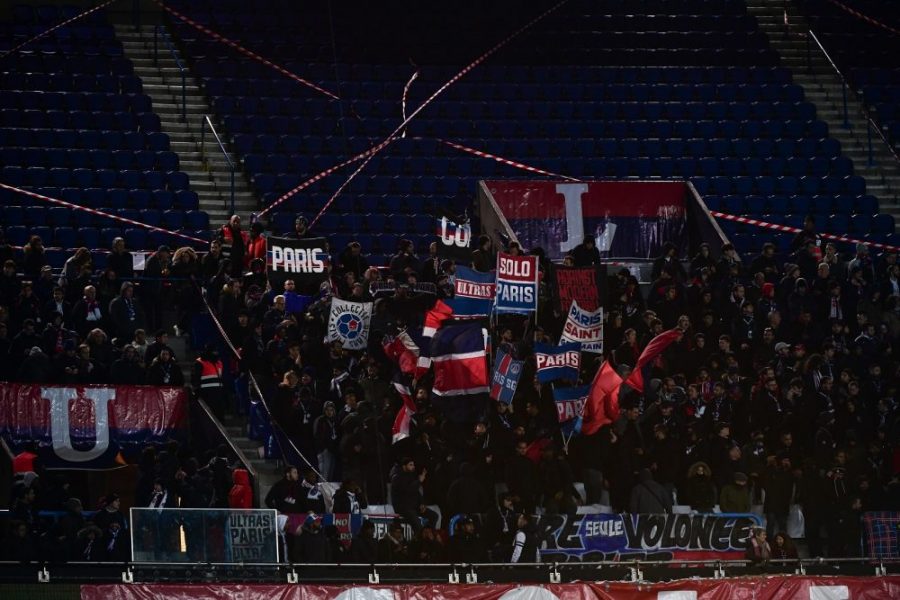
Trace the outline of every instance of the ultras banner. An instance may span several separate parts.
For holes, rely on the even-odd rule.
[[[658,583],[609,582],[529,585],[513,584],[437,584],[378,586],[357,586],[229,584],[136,584],[82,585],[81,600],[233,600],[237,598],[241,600],[699,600],[882,600],[900,597],[900,576],[875,577],[783,576],[779,575],[720,579],[695,579]],[[534,576],[547,577],[543,572]]]
[[[147,444],[162,443],[173,437],[180,437],[186,426],[187,393],[181,388],[148,386],[40,385],[5,383],[0,386],[0,434],[14,449],[29,441],[36,442],[47,467],[58,468],[95,469],[114,466],[117,451],[138,451]]]
[[[603,181],[580,183],[537,181],[492,181],[484,183],[519,241],[527,251],[537,247],[543,248],[548,258],[558,260],[588,237],[594,238],[601,255],[613,258],[652,258],[658,256],[665,242],[671,242],[681,249],[687,248],[685,200],[687,189],[683,182],[658,181],[654,182],[625,182]]]

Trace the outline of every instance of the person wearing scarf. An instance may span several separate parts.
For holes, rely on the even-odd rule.
[[[767,564],[771,557],[771,548],[766,540],[767,536],[765,528],[759,527],[753,527],[751,530],[751,535],[747,542],[747,546],[744,557],[756,564]]]

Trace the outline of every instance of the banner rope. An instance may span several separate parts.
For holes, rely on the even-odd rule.
[[[508,159],[483,151],[472,148],[461,144],[438,138],[436,138],[436,141],[456,149],[476,156],[482,158],[488,158],[500,163],[523,170],[551,177],[559,178],[574,182],[581,182],[582,180],[569,176],[555,173]]]
[[[285,76],[334,100],[340,100],[339,96],[292,72],[280,66],[224,36],[215,32],[165,4],[160,0],[153,0],[158,6],[173,16],[217,41],[223,43],[244,55],[272,69]]]
[[[340,194],[365,167],[377,153],[382,150],[402,132],[413,119],[417,116],[440,95],[451,86],[488,58],[552,13],[568,2],[568,0],[560,0],[560,1],[500,41],[461,70],[436,90],[418,107],[398,125],[396,129],[380,143],[370,148],[371,153],[362,163],[338,189],[325,204],[310,224],[310,229],[329,208]]]
[[[896,35],[900,35],[900,30],[888,25],[868,16],[863,13],[856,10],[837,0],[827,0],[832,4],[840,8],[846,12],[874,26],[879,27]]]
[[[413,63],[412,63],[415,70],[410,78],[405,85],[402,93],[401,102],[401,118],[405,120],[407,116],[407,100],[409,91],[413,82],[418,78],[420,71],[418,67]],[[404,130],[400,137],[406,138],[406,131]]]
[[[157,231],[192,241],[208,245],[208,241],[181,233],[176,231],[172,231],[140,222],[92,208],[86,207],[26,190],[0,182],[0,189],[4,189],[30,197],[51,203],[56,204],[128,224],[144,228],[153,231]]]
[[[714,217],[771,230],[790,233],[801,233],[802,229],[788,225],[776,224],[756,219],[724,213],[718,211],[710,210],[710,214]],[[839,235],[829,233],[819,232],[817,235],[827,240],[857,244],[862,244],[876,248],[894,251],[900,251],[900,248],[891,245]]]
[[[87,16],[112,4],[119,0],[107,0],[107,1],[66,20],[27,40],[0,55],[1,60],[12,54],[17,52],[26,46],[36,41],[45,37],[55,31]]]

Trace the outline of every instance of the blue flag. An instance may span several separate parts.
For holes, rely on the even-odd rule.
[[[572,342],[555,347],[545,344],[535,344],[534,351],[536,360],[537,376],[540,383],[547,383],[560,379],[572,381],[577,381],[580,368],[580,353],[581,345],[577,342]]]
[[[490,394],[491,398],[505,404],[510,404],[514,397],[524,363],[524,361],[512,359],[512,356],[503,350],[498,348],[495,358]]]
[[[579,387],[559,388],[555,388],[553,391],[557,412],[558,420],[562,433],[567,436],[579,433],[581,429],[583,409],[585,401],[591,386],[577,386]]]
[[[457,266],[456,270],[454,288],[454,298],[447,302],[452,308],[454,318],[463,317],[474,317],[487,316],[491,313],[495,296],[496,285],[494,273],[482,273],[463,266]]]

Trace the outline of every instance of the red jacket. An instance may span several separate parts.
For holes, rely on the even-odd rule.
[[[12,464],[14,474],[28,472],[32,472],[36,470],[35,465],[36,465],[37,455],[29,451],[23,451],[14,457]]]
[[[245,269],[249,269],[250,263],[253,259],[259,258],[265,261],[267,248],[265,236],[260,235],[255,239],[247,238],[245,241],[245,248],[244,265]]]
[[[247,509],[252,508],[253,503],[252,496],[252,488],[250,484],[249,474],[247,470],[243,469],[235,469],[233,473],[233,480],[234,484],[229,493],[228,499],[229,503],[229,508],[236,509]]]

